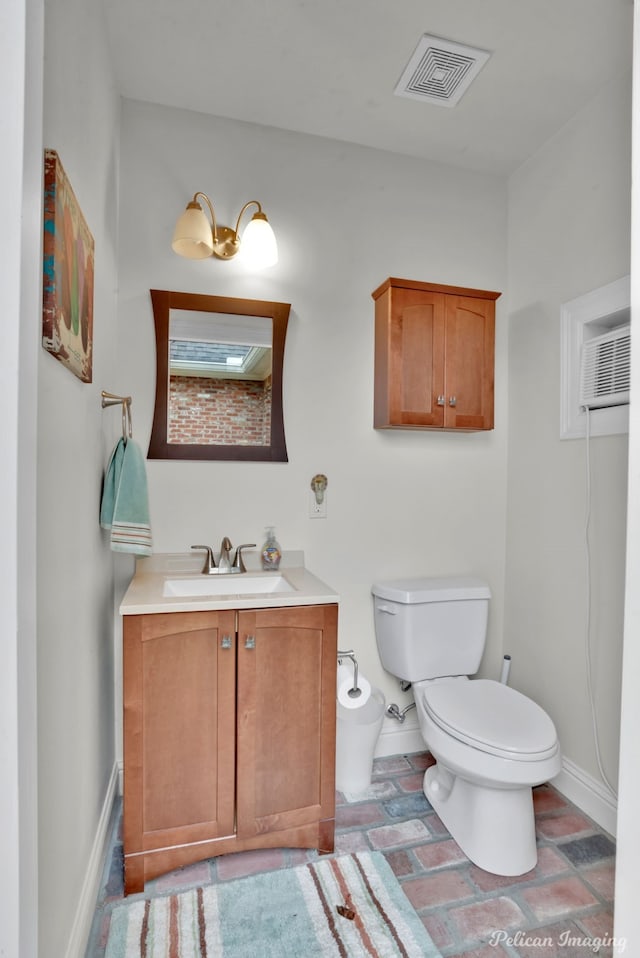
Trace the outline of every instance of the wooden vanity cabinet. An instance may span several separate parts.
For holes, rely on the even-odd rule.
[[[375,361],[374,428],[416,428],[458,430],[490,430],[494,424],[495,301],[501,293],[390,278],[374,291],[375,311]]]
[[[337,605],[267,609],[124,615],[124,841],[126,894],[142,891],[145,881],[176,868],[224,853],[262,847],[315,847],[324,852],[333,851],[335,807],[335,690],[337,643]]]

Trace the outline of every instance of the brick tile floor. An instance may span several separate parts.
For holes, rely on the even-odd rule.
[[[591,958],[611,958],[611,947],[615,845],[611,838],[548,784],[533,790],[538,844],[538,863],[531,872],[513,879],[490,874],[469,862],[422,794],[422,773],[434,761],[427,752],[376,759],[371,787],[364,795],[337,794],[335,854],[377,849],[385,855],[404,890],[444,958]],[[199,863],[149,882],[145,894],[150,896],[294,865],[317,859],[317,852],[298,849],[276,849],[233,854]],[[97,905],[86,958],[103,958],[112,906],[123,900],[121,813],[117,808],[109,858]],[[258,944],[254,958],[261,958]]]

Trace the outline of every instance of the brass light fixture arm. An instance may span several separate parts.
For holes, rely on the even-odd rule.
[[[238,234],[241,219],[243,215],[247,208],[253,205],[257,206],[257,213],[253,215],[258,215],[262,218],[266,218],[262,210],[261,204],[255,200],[250,200],[243,206],[238,216],[235,229],[236,237]]]
[[[242,207],[236,221],[236,227],[233,231],[230,226],[219,226],[216,217],[213,205],[207,194],[199,191],[193,195],[192,204],[198,204],[198,197],[202,197],[207,206],[211,219],[213,238],[213,255],[221,259],[230,259],[237,253],[240,246],[240,223],[245,211],[251,206],[258,206],[257,212],[253,215],[266,219],[261,206],[257,200],[251,200]]]
[[[229,260],[235,256],[240,246],[240,240],[238,234],[239,216],[238,223],[235,230],[231,228],[217,223],[213,205],[209,198],[205,193],[198,191],[194,196],[193,203],[197,205],[197,198],[200,197],[204,200],[209,210],[212,222],[213,250],[213,255],[224,260]],[[241,215],[249,204],[242,208]]]
[[[212,222],[212,231],[214,244],[218,244],[217,224],[213,205],[208,195],[202,192],[198,191],[194,195],[191,205],[198,206],[198,197],[201,197],[205,202],[209,210]]]

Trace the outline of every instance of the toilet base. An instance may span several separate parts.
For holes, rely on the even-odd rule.
[[[454,774],[438,763],[426,770],[423,786],[424,794],[452,836],[470,860],[484,870],[497,875],[516,876],[530,871],[537,864],[537,855],[532,787],[494,788],[468,781]]]

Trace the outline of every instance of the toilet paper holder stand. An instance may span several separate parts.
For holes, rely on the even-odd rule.
[[[362,690],[358,686],[358,664],[353,650],[348,650],[344,651],[338,650],[337,655],[338,664],[342,664],[342,659],[347,658],[351,660],[353,664],[354,674],[353,686],[347,693],[350,698],[357,698],[362,694]]]

